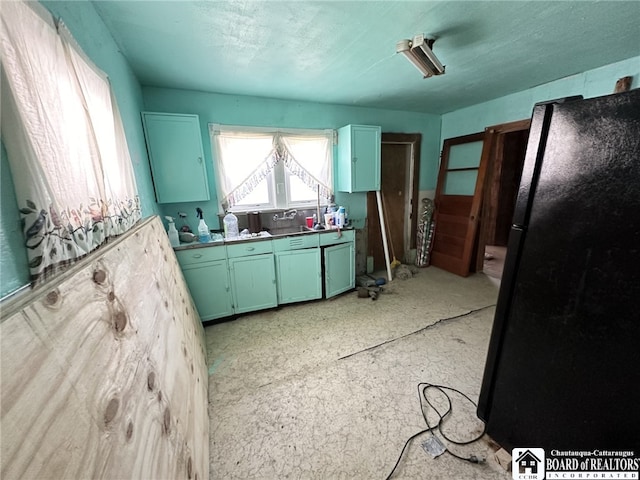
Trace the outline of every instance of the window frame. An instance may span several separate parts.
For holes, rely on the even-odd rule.
[[[225,209],[234,213],[243,213],[253,211],[264,212],[287,209],[300,209],[315,208],[318,203],[317,195],[307,200],[297,201],[291,200],[291,177],[297,177],[294,173],[290,172],[283,161],[278,161],[262,181],[267,181],[267,193],[270,201],[262,203],[246,203],[240,202]],[[308,129],[238,126],[221,125],[211,123],[209,127],[213,160],[214,174],[218,188],[221,183],[217,166],[219,150],[215,137],[215,133],[223,130],[241,133],[257,132],[267,134],[273,137],[280,135],[297,135],[304,134],[326,138],[331,134],[331,145],[329,149],[328,167],[331,172],[331,190],[333,195],[335,129]],[[217,193],[219,207],[221,212],[225,210],[221,197],[221,189]],[[326,204],[329,200],[321,196],[320,201],[322,205]]]

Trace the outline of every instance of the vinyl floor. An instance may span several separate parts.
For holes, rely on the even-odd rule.
[[[413,278],[390,282],[376,301],[349,292],[331,300],[321,300],[255,313],[206,327],[209,373],[210,479],[385,479],[390,474],[408,438],[427,428],[421,409],[418,386],[421,382],[452,387],[477,400],[479,392],[498,290],[496,283],[483,273],[462,278],[432,267],[421,269]],[[416,437],[406,448],[392,478],[419,479],[508,479],[512,477],[493,460],[496,447],[486,436],[470,445],[460,446],[444,441],[450,450],[463,457],[476,456],[487,460],[482,465],[461,461],[446,453],[435,457],[421,445],[433,435],[427,432]],[[452,391],[453,412],[441,429],[451,440],[469,441],[483,431],[474,406]],[[437,391],[429,388],[429,399],[442,409],[447,400]],[[434,411],[426,413],[430,425],[438,422]]]

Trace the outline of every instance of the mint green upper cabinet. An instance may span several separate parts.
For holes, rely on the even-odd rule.
[[[354,125],[348,125],[338,129],[337,190],[352,193],[380,190],[381,130],[380,126]]]
[[[156,195],[157,203],[177,203],[210,200],[199,120],[198,115],[142,112],[143,124]]]

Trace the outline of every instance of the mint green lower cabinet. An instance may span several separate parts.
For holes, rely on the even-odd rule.
[[[331,231],[263,240],[229,243],[176,250],[176,255],[200,317],[204,321],[275,307],[279,305],[312,300],[331,297],[355,288],[355,235],[353,230]]]
[[[231,258],[228,260],[232,289],[233,301],[235,313],[243,313],[277,306],[277,297],[276,278],[273,253]]]
[[[211,262],[196,264],[183,267],[183,274],[201,319],[203,321],[215,319],[231,315],[233,314],[232,300],[226,259],[221,261]]]
[[[278,303],[281,304],[318,299],[322,297],[322,277],[319,248],[310,248],[308,249],[296,250],[276,253],[276,267],[278,292]]]
[[[329,298],[354,288],[355,286],[355,249],[354,244],[351,240],[350,242],[327,247],[324,248],[325,280],[325,297]]]

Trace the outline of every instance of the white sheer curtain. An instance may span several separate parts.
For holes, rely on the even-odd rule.
[[[332,165],[333,131],[312,135],[305,133],[296,133],[288,132],[280,134],[281,143],[285,147],[281,157],[289,171],[299,178],[312,189],[320,188],[320,196],[328,198],[333,194]]]
[[[224,210],[235,205],[252,192],[255,187],[268,175],[277,161],[273,139],[273,134],[264,132],[251,130],[241,131],[221,129],[219,125],[210,125],[210,133],[213,138],[212,143],[215,147],[215,159],[219,196]]]
[[[305,130],[289,129],[285,130],[259,127],[228,126],[210,123],[209,128],[211,140],[214,147],[214,159],[217,176],[219,196],[223,209],[234,206],[253,191],[272,170],[277,163],[282,161],[290,173],[301,179],[303,183],[314,191],[320,188],[320,195],[328,199],[333,194],[332,166],[334,130]]]
[[[111,236],[123,233],[140,218],[139,200],[120,116],[106,76],[86,58],[62,23],[56,26],[48,12],[38,3],[4,2],[0,10],[2,57],[2,139],[7,151],[19,207],[25,223],[24,232],[32,278],[43,278],[43,273],[53,273],[57,265],[68,263],[90,252]]]

